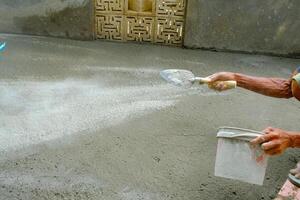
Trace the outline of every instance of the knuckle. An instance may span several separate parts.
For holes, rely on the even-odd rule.
[[[279,138],[280,136],[281,135],[277,132],[273,132],[273,134],[272,134],[275,138]]]
[[[280,149],[277,151],[277,154],[281,154],[283,151],[284,150]]]

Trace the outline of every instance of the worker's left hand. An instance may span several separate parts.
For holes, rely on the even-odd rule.
[[[296,177],[298,179],[300,179],[300,162],[298,162],[296,166],[296,168],[290,170],[290,173]]]
[[[280,154],[286,150],[287,148],[292,146],[292,140],[289,132],[281,129],[269,127],[270,128],[267,128],[263,131],[265,134],[254,139],[250,142],[253,145],[257,145],[261,144],[261,146],[265,153],[269,155],[276,155]]]

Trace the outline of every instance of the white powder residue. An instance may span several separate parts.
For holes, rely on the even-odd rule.
[[[61,138],[65,136],[81,133],[93,132],[116,125],[126,120],[142,116],[155,111],[174,105],[182,96],[200,94],[205,96],[216,95],[216,92],[208,91],[202,87],[196,87],[185,90],[181,88],[171,86],[159,78],[159,69],[151,68],[142,68],[138,69],[123,67],[118,67],[83,66],[70,68],[83,74],[92,73],[93,75],[87,79],[78,79],[54,80],[46,81],[47,77],[41,78],[38,80],[34,77],[24,77],[18,80],[0,80],[0,151],[6,151],[21,148],[33,144],[38,144],[47,141]]]
[[[171,96],[177,96],[179,91],[169,92],[169,88],[165,85],[147,86],[126,86],[110,88],[101,86],[96,80],[66,80],[64,81],[40,81],[36,82],[32,81],[6,81],[0,82],[0,147],[3,151],[13,148],[23,147],[31,144],[35,144],[88,130],[93,131],[115,125],[125,120],[136,117],[170,106],[174,105],[176,100]]]
[[[140,69],[124,67],[112,67],[94,66],[90,66],[86,65],[88,66],[74,66],[73,65],[72,70],[81,71],[85,70],[100,71],[119,72],[117,73],[124,72],[129,72],[135,74],[143,74],[145,75],[150,73],[155,74],[159,74],[160,70],[153,68],[140,68]]]
[[[73,67],[69,69],[71,70],[74,71],[87,71],[99,73],[100,72],[101,74],[101,72],[113,74],[127,74],[132,76],[133,77],[141,79],[142,78],[152,78],[154,77],[159,78],[159,76],[160,70],[153,67],[143,68],[135,69],[137,68],[121,67],[112,67],[94,66],[85,65],[85,66],[79,65],[81,66],[71,66]]]

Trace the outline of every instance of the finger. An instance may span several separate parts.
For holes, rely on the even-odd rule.
[[[213,80],[209,77],[205,77],[202,81],[205,83],[211,83],[212,81]]]
[[[207,84],[210,89],[215,89],[213,84],[211,83],[209,83]]]
[[[260,136],[256,138],[251,141],[251,144],[261,144],[269,141],[276,137],[275,135],[271,134],[267,134]]]
[[[262,149],[266,151],[271,149],[280,147],[280,141],[278,140],[272,140],[268,142],[262,144]]]
[[[220,89],[217,83],[215,82],[211,82],[213,83],[208,83],[209,88],[212,89],[219,91],[220,91]]]
[[[218,91],[222,91],[223,90],[223,86],[222,83],[218,82],[217,81],[214,85],[214,89]]]
[[[298,174],[295,174],[295,177],[298,179],[300,179],[300,173],[296,173]]]
[[[217,81],[218,77],[218,74],[214,74],[207,77],[207,78],[211,80],[208,82],[213,82]]]
[[[267,151],[263,151],[267,154],[273,156],[274,155],[278,155],[282,153],[282,150],[278,148],[274,148],[272,149]]]
[[[260,138],[263,136],[259,136],[261,137],[258,137],[250,141],[250,144],[253,145],[261,144],[264,140],[265,139]]]
[[[263,133],[266,134],[272,133],[274,130],[271,128],[265,128],[267,129],[263,130]]]
[[[224,78],[224,72],[218,72],[214,74],[212,74],[212,75],[207,78],[210,78],[211,80],[211,82],[222,81]]]
[[[296,168],[290,170],[290,173],[294,175],[296,174],[300,174],[300,163],[298,162],[296,166]]]
[[[297,172],[297,169],[292,169],[291,168],[290,173],[293,175],[297,174],[298,170]]]
[[[299,169],[297,168],[293,169],[291,169],[290,172],[293,176],[294,175],[300,173]]]
[[[274,131],[274,128],[270,127],[267,128],[262,131],[267,134]]]
[[[218,90],[221,91],[225,89],[225,84],[222,82],[218,82],[217,85]]]

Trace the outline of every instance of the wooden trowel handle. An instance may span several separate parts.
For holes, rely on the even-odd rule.
[[[223,84],[225,85],[226,89],[231,89],[236,88],[237,84],[237,82],[235,81],[217,81],[212,84],[224,83]],[[207,78],[196,77],[195,80],[196,80],[201,84],[205,84],[203,83],[210,84],[210,80],[211,79]]]
[[[233,89],[237,87],[237,82],[235,81],[223,81],[225,84],[228,90],[229,89]]]

